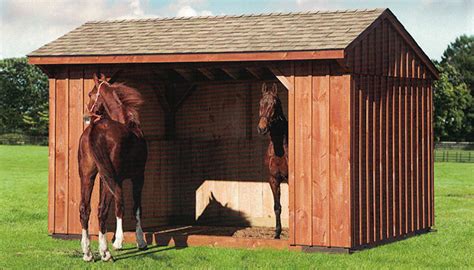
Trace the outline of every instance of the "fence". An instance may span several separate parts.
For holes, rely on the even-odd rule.
[[[435,153],[434,157],[436,162],[465,162],[474,163],[474,142],[438,142],[435,146]]]
[[[40,145],[47,146],[48,144],[48,137],[46,136],[33,136],[17,133],[8,133],[4,134],[0,134],[0,145]]]

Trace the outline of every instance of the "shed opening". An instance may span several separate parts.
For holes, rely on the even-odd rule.
[[[278,94],[286,117],[288,113],[288,91],[277,79],[270,69],[264,65],[253,63],[221,63],[217,64],[199,64],[131,66],[101,66],[98,71],[109,74],[111,80],[124,83],[140,91],[146,101],[140,113],[142,127],[148,144],[148,156],[143,193],[143,204],[142,223],[145,232],[162,234],[227,236],[261,238],[273,238],[275,223],[272,192],[268,183],[268,168],[264,161],[270,137],[258,134],[259,102],[262,95],[261,88],[263,83],[278,85]],[[127,180],[124,185],[126,217],[124,221],[124,230],[135,231],[134,217],[130,213],[132,208],[131,183]],[[288,239],[288,184],[286,180],[281,186],[282,222],[283,228],[282,239]],[[109,214],[109,228],[115,228],[115,217]]]

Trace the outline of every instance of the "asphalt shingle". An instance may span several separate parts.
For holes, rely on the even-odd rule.
[[[62,56],[158,54],[191,53],[257,52],[344,49],[349,44],[383,13],[385,9],[372,9],[370,10],[348,10],[342,11],[252,15],[153,19],[109,21],[96,21],[88,22],[59,38],[30,53],[29,56]]]

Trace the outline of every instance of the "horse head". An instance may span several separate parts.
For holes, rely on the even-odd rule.
[[[265,135],[269,132],[271,128],[273,123],[283,114],[281,103],[277,95],[277,84],[274,82],[271,89],[267,88],[266,82],[262,84],[262,97],[260,101],[259,114],[259,121],[257,129],[260,134]]]

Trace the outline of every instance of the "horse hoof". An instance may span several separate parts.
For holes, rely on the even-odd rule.
[[[147,244],[145,243],[142,245],[137,244],[137,246],[138,250],[142,251],[147,250]]]
[[[113,243],[113,245],[112,245],[114,250],[118,251],[122,250],[123,247],[121,243]]]
[[[90,262],[94,261],[94,258],[91,252],[89,252],[83,255],[83,260],[86,262]]]
[[[112,260],[113,262],[113,258],[110,252],[108,251],[107,250],[103,256],[101,256],[101,260],[105,262],[110,261]]]
[[[280,235],[276,235],[275,234],[274,239],[280,239]]]

